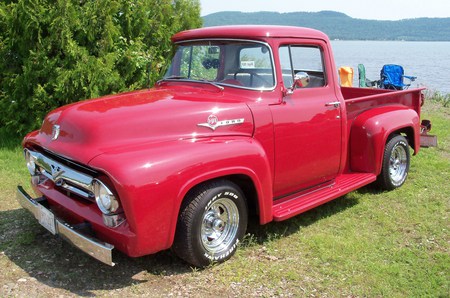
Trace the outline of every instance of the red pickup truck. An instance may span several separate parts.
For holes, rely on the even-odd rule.
[[[388,190],[400,187],[406,180],[410,164],[410,146],[416,155],[420,146],[420,111],[423,100],[421,89],[393,91],[387,90],[340,87],[329,39],[323,32],[305,28],[273,26],[225,26],[184,31],[171,37],[175,47],[174,57],[166,75],[151,89],[108,96],[76,103],[56,109],[47,115],[40,130],[29,133],[23,141],[24,153],[36,198],[32,198],[19,185],[17,197],[22,206],[31,211],[39,222],[52,233],[60,235],[91,256],[113,266],[112,253],[113,247],[133,258],[171,248],[180,258],[199,267],[231,258],[246,231],[249,212],[256,214],[261,224],[287,219],[373,182]]]

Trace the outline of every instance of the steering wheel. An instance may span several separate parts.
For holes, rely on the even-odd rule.
[[[272,84],[265,78],[261,75],[253,71],[247,70],[239,70],[234,73],[234,79],[237,80],[237,74],[240,73],[246,73],[250,75],[250,86],[253,87],[254,77],[258,78],[259,80],[263,82],[263,87],[266,86],[271,86]]]

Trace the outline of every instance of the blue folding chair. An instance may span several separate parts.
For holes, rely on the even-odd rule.
[[[388,64],[383,66],[380,73],[380,88],[386,89],[403,90],[408,88],[411,84],[418,77],[410,76],[405,76],[403,67],[399,65],[392,64]],[[405,84],[403,80],[405,78],[410,80],[409,84]]]

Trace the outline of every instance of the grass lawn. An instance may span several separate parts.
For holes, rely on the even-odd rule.
[[[51,235],[26,211],[15,201],[15,188],[18,183],[28,187],[28,176],[20,147],[7,139],[0,140],[0,296],[142,296],[252,296],[339,297],[450,297],[449,215],[450,199],[450,105],[438,98],[425,104],[423,118],[431,119],[433,124],[432,133],[437,134],[439,147],[424,149],[412,159],[410,174],[404,187],[391,192],[382,192],[366,187],[287,221],[263,226],[252,224],[244,242],[234,257],[225,263],[201,270],[192,269],[168,251],[136,259],[129,258],[119,253],[115,254],[116,267],[108,267],[90,258],[60,239]]]

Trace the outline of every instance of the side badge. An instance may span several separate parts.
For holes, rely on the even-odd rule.
[[[52,132],[52,140],[54,140],[58,139],[60,132],[60,126],[58,125],[53,125]]]
[[[220,121],[219,120],[217,116],[212,114],[212,115],[209,116],[206,123],[200,123],[196,125],[200,126],[205,127],[212,129],[213,131],[219,127],[224,126],[241,124],[244,123],[244,118],[228,120],[224,120]]]

